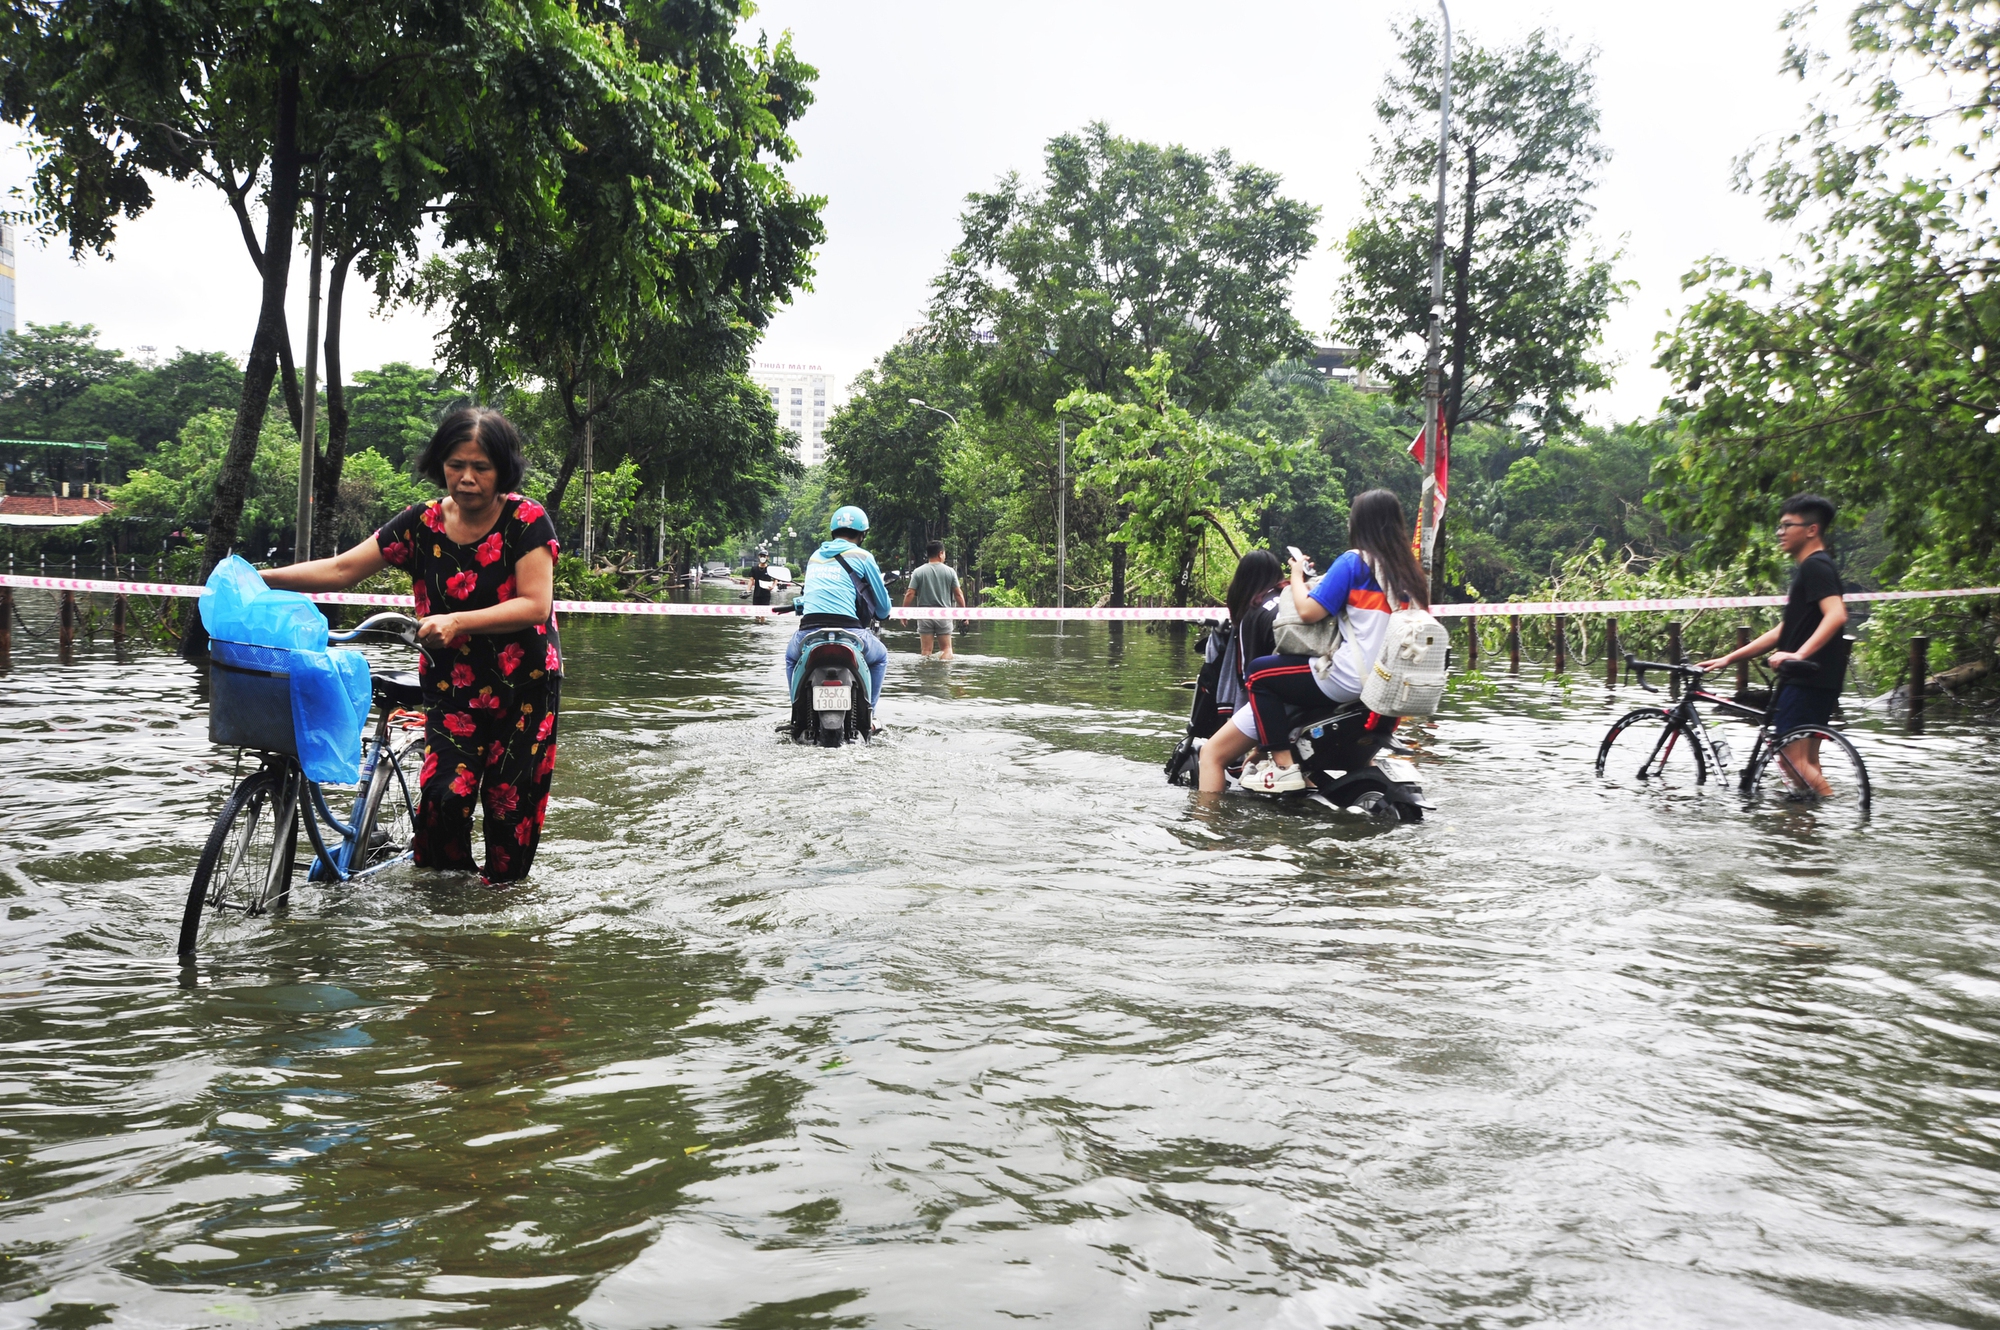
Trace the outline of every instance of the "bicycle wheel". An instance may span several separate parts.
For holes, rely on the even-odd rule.
[[[281,906],[288,897],[297,845],[300,783],[294,769],[283,767],[256,772],[232,790],[218,816],[199,861],[185,905],[177,950],[182,956],[193,954],[201,934],[204,912],[213,921],[224,914],[259,915]]]
[[[1826,727],[1806,727],[1790,732],[1765,752],[1748,791],[1751,798],[1767,803],[1809,808],[1829,814],[1866,816],[1872,804],[1872,790],[1866,768],[1857,750],[1844,734]],[[1805,760],[1816,763],[1826,788],[1823,793],[1814,789],[1807,770],[1787,750],[1802,742],[1811,745]]]
[[[401,751],[391,748],[378,760],[356,829],[357,849],[352,859],[352,871],[360,872],[397,859],[411,847],[414,825],[414,803],[412,789],[402,765],[402,755],[417,745],[407,743]]]
[[[1609,783],[1655,788],[1692,788],[1705,782],[1709,773],[1705,739],[1668,708],[1645,708],[1628,713],[1612,725],[1599,746],[1595,767],[1597,774]]]

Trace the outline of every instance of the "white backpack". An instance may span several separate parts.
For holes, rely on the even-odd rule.
[[[1376,714],[1397,717],[1425,717],[1436,712],[1445,689],[1449,638],[1444,626],[1427,611],[1412,606],[1392,613],[1379,658],[1363,676],[1360,701]]]

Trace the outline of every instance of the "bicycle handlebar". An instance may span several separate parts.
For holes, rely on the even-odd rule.
[[[416,633],[418,621],[406,615],[392,611],[386,611],[368,617],[354,628],[344,633],[328,633],[328,643],[347,643],[366,632],[387,632],[397,637],[407,645],[417,645]]]

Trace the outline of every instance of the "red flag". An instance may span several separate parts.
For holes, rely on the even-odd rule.
[[[1449,464],[1449,442],[1443,414],[1443,407],[1441,402],[1435,428],[1439,443],[1436,452],[1436,462],[1433,474],[1437,493],[1436,511],[1441,512],[1444,506]],[[1421,468],[1426,465],[1428,431],[1420,431],[1408,449],[1409,454]]]

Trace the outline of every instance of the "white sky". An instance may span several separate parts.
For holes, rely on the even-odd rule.
[[[800,55],[821,69],[817,103],[797,128],[802,157],[791,173],[802,189],[828,196],[828,236],[813,289],[779,315],[757,358],[822,364],[842,386],[921,317],[930,283],[955,239],[962,199],[1012,168],[1036,176],[1045,139],[1099,118],[1129,137],[1232,153],[1283,175],[1286,194],[1321,207],[1320,252],[1300,270],[1295,311],[1310,330],[1326,328],[1339,267],[1330,250],[1357,212],[1374,120],[1371,104],[1395,55],[1388,24],[1414,7],[1289,1],[1238,12],[1182,0],[1023,0],[1004,6],[887,0],[770,0],[748,29],[792,30]],[[1623,367],[1594,414],[1622,418],[1651,412],[1666,385],[1650,365],[1654,335],[1671,325],[1682,272],[1706,253],[1770,262],[1785,243],[1752,200],[1729,190],[1731,162],[1743,150],[1800,125],[1805,92],[1776,69],[1784,44],[1776,25],[1789,0],[1686,0],[1670,7],[1583,0],[1454,0],[1458,30],[1483,43],[1505,42],[1540,24],[1597,48],[1604,139],[1614,153],[1598,195],[1598,238],[1626,252],[1616,272],[1638,286],[1611,324],[1607,347]],[[27,237],[17,250],[19,318],[96,323],[115,346],[247,351],[258,301],[255,278],[228,209],[215,191],[160,183],[153,211],[122,228],[112,259],[78,262]],[[433,328],[420,310],[365,316],[366,302],[351,302],[344,345],[348,372],[395,359],[428,362]],[[25,153],[0,147],[0,184],[26,180]],[[294,277],[294,341],[302,343],[304,263]]]

